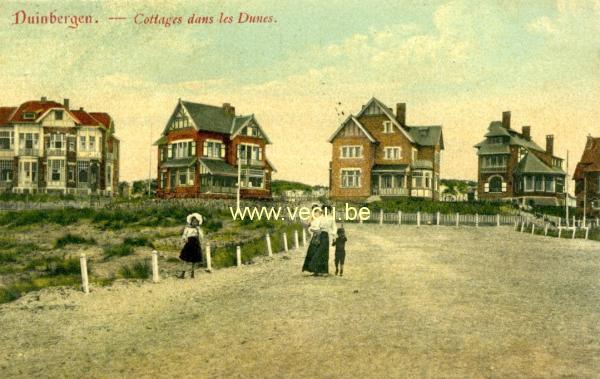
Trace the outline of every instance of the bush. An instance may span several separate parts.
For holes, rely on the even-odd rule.
[[[0,303],[4,303],[16,300],[27,293],[51,286],[75,286],[79,284],[80,280],[79,276],[71,275],[59,275],[57,276],[42,276],[34,278],[24,278],[13,282],[6,286],[0,288]]]
[[[80,275],[81,272],[79,259],[75,258],[70,258],[66,259],[48,259],[46,267],[46,273],[51,276],[68,275]],[[88,261],[88,272],[91,272],[91,268]]]
[[[69,244],[82,244],[95,245],[97,242],[93,238],[87,239],[78,235],[69,233],[57,239],[54,245],[57,248],[61,248]]]
[[[149,277],[151,273],[151,267],[147,260],[142,261],[138,261],[131,265],[122,265],[118,272],[121,277],[129,279],[145,279]]]
[[[14,252],[0,252],[0,263],[12,263],[17,262],[17,254]]]
[[[131,255],[134,253],[134,248],[130,245],[124,244],[121,244],[117,245],[110,245],[105,247],[104,250],[104,255],[105,259],[108,259],[114,257],[121,257]]]
[[[128,237],[124,239],[123,244],[131,246],[141,246],[154,247],[152,243],[148,237],[143,236],[140,236],[136,237]]]

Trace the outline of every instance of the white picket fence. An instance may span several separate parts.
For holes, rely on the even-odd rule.
[[[421,226],[424,225],[447,226],[492,226],[513,225],[517,222],[521,222],[527,219],[527,216],[515,215],[494,215],[462,214],[458,213],[446,214],[438,212],[436,213],[426,213],[422,212],[412,213],[407,213],[400,211],[392,213],[378,212],[371,212],[370,217],[366,220],[345,220],[345,215],[344,211],[337,211],[336,219],[345,222],[377,223],[382,224],[413,225]]]

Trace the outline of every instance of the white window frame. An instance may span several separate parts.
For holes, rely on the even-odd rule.
[[[66,163],[65,159],[47,159],[47,181],[49,184],[58,183],[64,183],[66,180]],[[54,170],[58,168],[59,179],[53,179]]]
[[[384,121],[383,124],[383,133],[386,134],[390,134],[394,133],[393,127],[393,123],[390,121]]]
[[[402,148],[399,146],[390,146],[384,148],[384,159],[389,160],[398,160],[402,159]],[[397,154],[392,154],[393,152],[397,152]]]
[[[12,182],[12,181],[14,177],[14,164],[13,160],[9,159],[3,159],[1,160],[0,161],[0,182],[4,182],[7,183]],[[7,173],[7,177],[5,180],[3,176],[5,171]]]
[[[213,158],[224,159],[226,154],[226,148],[224,143],[222,140],[212,139],[207,139],[203,141],[203,152],[202,150],[203,157],[209,158]],[[215,147],[219,147],[219,153],[215,155]],[[211,154],[208,154],[209,150],[209,145],[211,145],[210,148]]]
[[[530,175],[526,175],[524,176],[523,177],[523,186],[524,192],[534,192],[535,188],[535,180],[534,176]],[[529,179],[529,184],[528,182]]]
[[[340,158],[343,159],[352,159],[363,158],[363,146],[359,145],[345,145],[340,147]]]
[[[0,138],[4,139],[8,139],[9,145],[8,143],[8,148],[4,148],[0,147],[0,150],[6,151],[11,150],[13,150],[14,146],[14,131],[8,130],[0,130]]]
[[[340,188],[362,188],[362,170],[359,168],[344,168],[340,169]],[[354,184],[350,186],[347,179],[345,184],[344,181],[345,173],[349,173],[352,172],[356,172],[359,174],[351,176],[352,178],[356,178],[356,183],[352,183]],[[346,174],[346,177],[348,177],[348,174]]]

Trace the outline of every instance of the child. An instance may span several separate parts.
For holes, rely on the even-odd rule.
[[[343,227],[340,227],[337,231],[337,237],[331,246],[335,246],[335,265],[336,269],[335,274],[343,277],[343,268],[345,260],[345,244],[347,240],[345,235],[345,231]]]
[[[194,213],[187,216],[187,224],[183,232],[182,239],[185,244],[181,252],[179,257],[182,261],[181,274],[177,277],[181,279],[185,278],[185,273],[187,266],[190,266],[190,277],[194,279],[194,269],[196,264],[201,264],[203,260],[202,254],[201,243],[204,237],[203,232],[200,226],[202,223],[203,219],[201,215],[197,213]]]

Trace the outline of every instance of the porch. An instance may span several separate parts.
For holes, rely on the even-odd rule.
[[[373,167],[371,177],[371,194],[378,196],[409,196],[409,190],[407,186],[407,165],[377,165]]]

